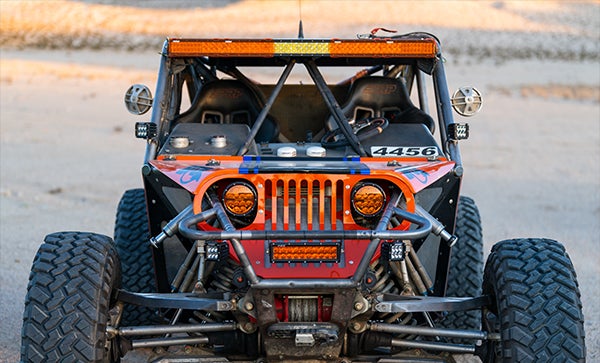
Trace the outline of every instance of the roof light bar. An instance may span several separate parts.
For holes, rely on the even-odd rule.
[[[365,57],[396,58],[417,57],[434,58],[438,52],[436,40],[430,38],[409,40],[369,39],[337,40],[338,39],[324,40],[300,39],[296,40],[283,40],[261,39],[257,40],[243,39],[168,39],[168,55],[172,57],[197,56],[222,57],[263,57],[286,56],[309,56],[342,57]]]

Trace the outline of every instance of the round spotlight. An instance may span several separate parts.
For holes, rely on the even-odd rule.
[[[239,217],[247,216],[254,211],[257,203],[257,197],[255,189],[250,184],[242,182],[231,183],[224,191],[223,196],[223,203],[226,210],[234,216]]]
[[[355,211],[363,217],[374,217],[382,211],[385,203],[385,195],[382,188],[378,185],[373,183],[361,183],[354,187],[352,194],[352,204]]]

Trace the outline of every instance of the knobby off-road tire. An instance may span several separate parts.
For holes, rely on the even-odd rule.
[[[150,236],[144,189],[130,189],[124,193],[118,205],[114,232],[116,248],[121,262],[122,276],[122,288],[127,291],[136,292],[156,292],[151,250],[149,242]],[[147,325],[156,320],[155,310],[149,308],[126,304],[121,322],[121,326]]]
[[[481,288],[483,280],[483,269],[484,265],[482,227],[480,215],[474,200],[461,195],[458,206],[455,234],[458,238],[458,242],[452,249],[446,295],[456,297],[471,297],[481,295]],[[471,310],[467,311],[449,312],[447,316],[440,324],[444,327],[456,329],[478,330],[481,326],[481,310]]]
[[[490,346],[487,356],[482,357],[484,362],[585,362],[585,350],[582,305],[575,271],[571,261],[563,246],[556,241],[545,239],[514,239],[500,242],[493,247],[486,263],[484,277],[483,292],[491,296],[493,302],[489,312],[484,314],[484,327],[500,333],[501,341],[495,345]]]
[[[73,232],[62,232],[48,235],[35,256],[29,280],[23,319],[21,350],[21,362],[116,362],[119,358],[111,357],[110,348],[106,348],[106,327],[109,320],[109,311],[119,279],[120,271],[118,257],[111,238],[91,233]]]

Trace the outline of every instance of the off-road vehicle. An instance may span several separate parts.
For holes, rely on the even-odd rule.
[[[502,241],[493,246],[484,268],[481,220],[474,201],[460,193],[463,170],[458,143],[469,136],[468,124],[454,122],[452,109],[468,117],[481,107],[481,94],[468,86],[449,96],[440,42],[431,34],[419,33],[384,37],[375,32],[351,39],[251,39],[167,39],[162,50],[154,98],[147,86],[133,85],[124,97],[129,110],[138,114],[151,110],[150,121],[136,123],[135,134],[147,142],[141,173],[144,187],[126,191],[118,205],[114,238],[92,233],[62,232],[47,235],[34,260],[25,305],[21,347],[22,361],[115,362],[132,350],[148,348],[157,362],[225,362],[234,361],[429,362],[452,361],[454,354],[476,354],[485,362],[579,362],[585,360],[582,308],[574,268],[563,246],[554,240],[533,238]]]

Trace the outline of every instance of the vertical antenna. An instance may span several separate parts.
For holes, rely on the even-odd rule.
[[[302,11],[301,6],[302,0],[298,0],[299,18],[299,25],[298,38],[300,39],[304,39],[303,27],[302,20]]]

